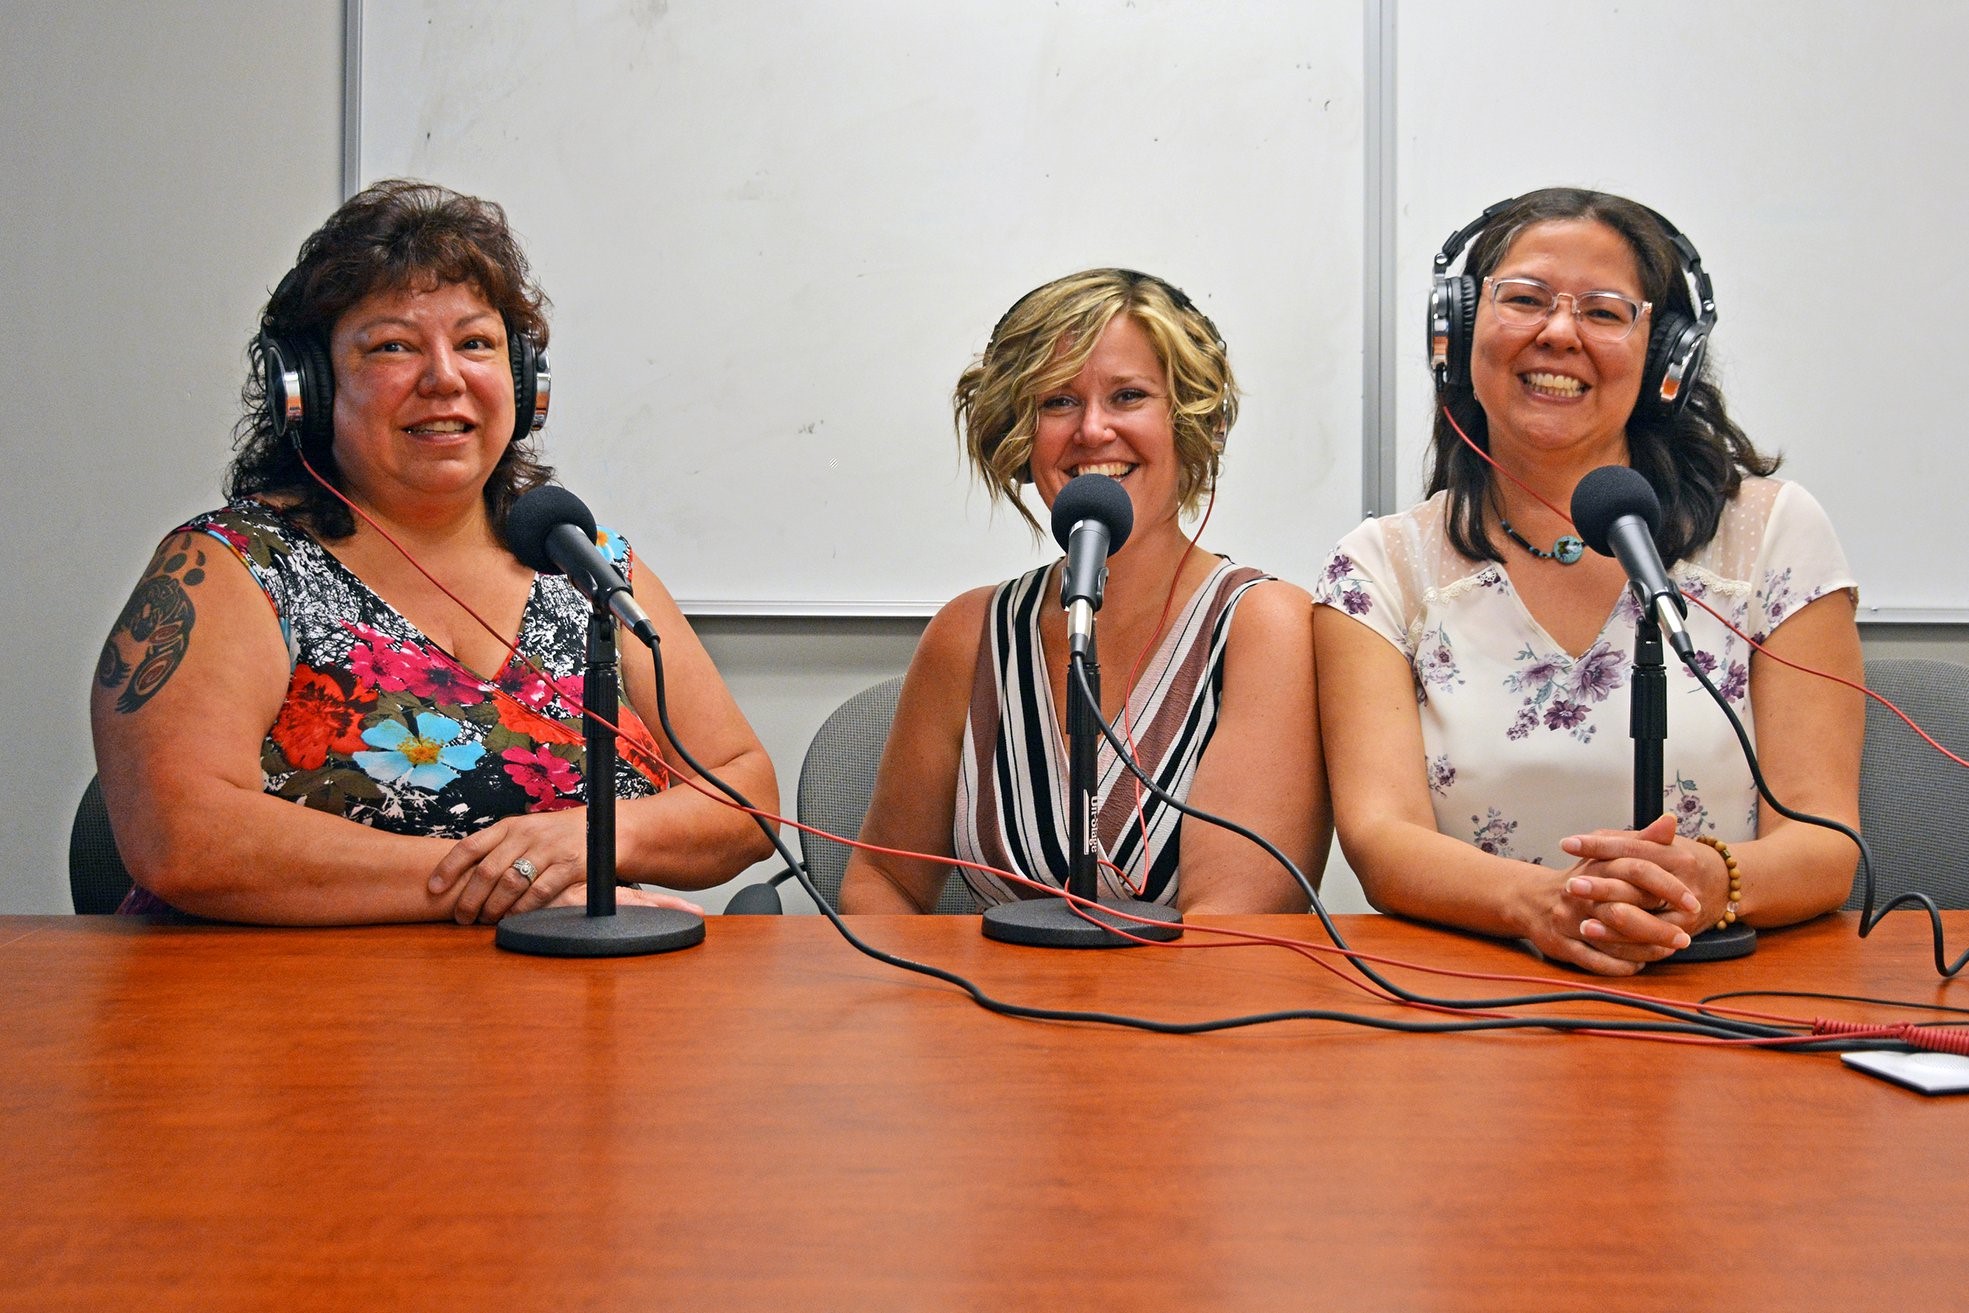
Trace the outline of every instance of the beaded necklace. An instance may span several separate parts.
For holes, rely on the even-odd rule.
[[[1514,529],[1509,520],[1500,515],[1499,524],[1505,535],[1536,558],[1554,561],[1567,566],[1577,563],[1583,557],[1585,545],[1579,537],[1570,533],[1559,536],[1549,551],[1537,547]]]

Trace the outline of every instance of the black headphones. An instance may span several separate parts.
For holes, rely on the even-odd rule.
[[[1712,284],[1692,243],[1658,212],[1643,206],[1659,225],[1677,253],[1681,275],[1691,286],[1697,319],[1660,306],[1655,307],[1636,413],[1646,418],[1667,419],[1678,413],[1690,397],[1689,385],[1698,377],[1709,335],[1717,319]],[[1523,198],[1510,198],[1488,207],[1476,220],[1450,235],[1434,259],[1428,326],[1430,360],[1438,391],[1451,401],[1471,398],[1470,358],[1481,288],[1477,279],[1467,274],[1451,275],[1447,271],[1469,242],[1499,214]]]
[[[1215,324],[1181,289],[1159,277],[1135,270],[1115,267],[1111,271],[1129,282],[1132,287],[1144,283],[1160,288],[1180,312],[1196,316],[1221,354],[1227,354],[1227,347]],[[1002,314],[992,329],[985,352],[987,360],[997,349],[1000,335],[1008,320],[1031,298],[1053,284],[1047,283],[1021,296]],[[1220,459],[1227,443],[1228,427],[1221,412],[1214,447]],[[1030,482],[1029,467],[1020,472],[1021,482]],[[1230,400],[1226,397],[1226,412]]]
[[[299,451],[320,450],[332,440],[333,374],[325,339],[320,333],[280,339],[262,332],[255,343],[264,389],[265,402],[275,438],[291,438]],[[508,345],[516,408],[513,442],[521,442],[545,426],[552,388],[547,353],[507,320]]]

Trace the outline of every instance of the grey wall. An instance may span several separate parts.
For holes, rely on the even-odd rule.
[[[157,538],[180,519],[216,502],[249,329],[270,281],[287,266],[298,243],[340,200],[342,7],[338,0],[163,0],[142,6],[4,0],[0,66],[0,350],[14,394],[3,428],[7,478],[0,490],[0,586],[9,639],[0,646],[0,913],[67,911],[66,837],[75,799],[93,770],[86,715],[87,683],[101,642]],[[713,653],[778,764],[788,803],[808,736],[843,696],[905,667],[920,621],[717,618],[701,625]],[[1899,627],[1866,631],[1869,655],[1932,655],[1969,663],[1969,630]],[[1361,905],[1343,872],[1328,876],[1342,908]]]
[[[66,911],[66,834],[77,796],[93,770],[85,701],[96,652],[155,543],[178,519],[215,503],[243,366],[243,346],[259,305],[305,234],[339,201],[342,11],[337,0],[284,1],[277,9],[247,0],[175,0],[142,6],[92,0],[5,0],[0,48],[0,232],[0,356],[13,383],[4,429],[6,479],[0,521],[0,591],[7,620],[0,705],[0,799],[0,911]]]

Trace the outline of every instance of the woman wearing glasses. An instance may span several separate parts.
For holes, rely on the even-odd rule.
[[[1670,670],[1662,817],[1631,831],[1633,762],[1628,687],[1639,611],[1617,561],[1583,549],[1565,515],[1580,478],[1600,466],[1627,465],[1645,476],[1663,506],[1658,541],[1675,582],[1769,650],[1764,656],[1692,601],[1687,624],[1701,664],[1753,731],[1770,788],[1792,808],[1856,823],[1863,708],[1859,694],[1784,666],[1780,659],[1858,680],[1862,669],[1854,581],[1822,508],[1739,431],[1689,334],[1708,332],[1707,282],[1693,249],[1655,212],[1618,196],[1551,188],[1496,206],[1475,231],[1463,277],[1438,282],[1463,299],[1440,338],[1438,403],[1425,503],[1357,528],[1331,554],[1314,600],[1320,708],[1339,838],[1371,901],[1384,910],[1529,942],[1545,956],[1608,975],[1633,974],[1718,923],[1789,924],[1841,904],[1857,860],[1848,840],[1764,809],[1726,719],[1684,668]],[[1444,271],[1463,243],[1455,237],[1437,266]]]

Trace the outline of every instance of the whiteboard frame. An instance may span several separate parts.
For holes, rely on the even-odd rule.
[[[1395,420],[1399,392],[1396,306],[1391,304],[1398,281],[1397,243],[1398,55],[1399,0],[1363,0],[1363,67],[1364,245],[1361,503],[1363,516],[1386,515],[1399,510],[1400,494]],[[854,618],[928,618],[940,608],[942,601],[875,601],[678,599],[687,615],[713,617]],[[344,24],[341,188],[346,199],[360,186],[363,16],[367,0],[343,0]],[[1947,626],[1969,624],[1969,608],[1878,607],[1861,604],[1856,615],[1860,625]]]

